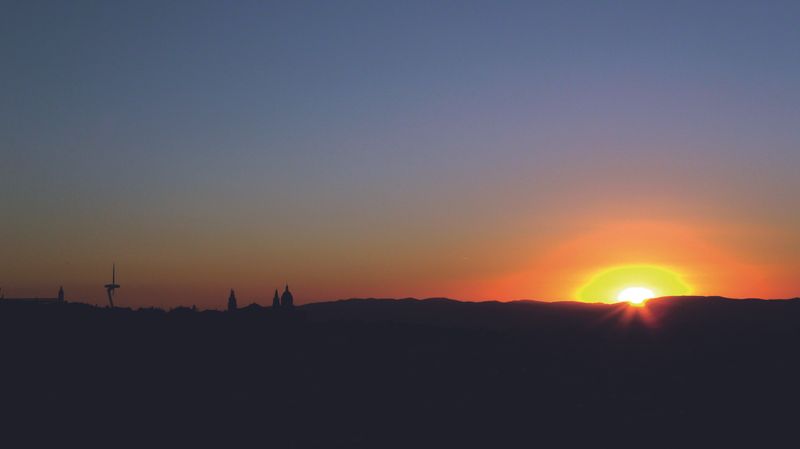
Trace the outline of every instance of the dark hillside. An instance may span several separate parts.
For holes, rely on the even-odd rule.
[[[62,441],[117,438],[154,445],[204,443],[232,446],[239,437],[271,447],[441,447],[468,446],[511,447],[552,446],[552,442],[607,445],[641,441],[677,443],[691,437],[721,443],[720,429],[731,429],[724,438],[741,442],[747,436],[781,438],[792,434],[800,398],[800,301],[738,301],[715,298],[666,298],[651,301],[645,308],[569,303],[465,303],[449,300],[355,300],[307,305],[284,314],[255,306],[232,313],[178,309],[174,311],[107,309],[74,304],[36,305],[0,304],[0,337],[4,343],[2,379],[6,430],[54,428]],[[32,440],[52,437],[54,431],[27,433]]]

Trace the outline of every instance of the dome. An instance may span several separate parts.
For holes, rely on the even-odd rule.
[[[293,304],[293,296],[289,290],[288,285],[286,285],[285,289],[282,295],[281,296],[281,305],[285,307],[289,306],[290,308]]]

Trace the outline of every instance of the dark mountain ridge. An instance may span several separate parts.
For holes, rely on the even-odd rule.
[[[234,312],[200,311],[184,307],[166,311],[158,309],[109,309],[80,304],[0,304],[0,341],[4,342],[0,375],[5,409],[14,412],[3,422],[5,431],[35,425],[27,439],[57,435],[62,442],[77,443],[112,430],[111,438],[156,446],[200,444],[234,447],[244,443],[278,447],[567,447],[576,445],[619,446],[627,443],[708,445],[742,443],[752,436],[754,445],[780,447],[780,439],[792,436],[800,398],[800,300],[733,300],[721,298],[679,297],[650,300],[645,307],[616,304],[549,303],[532,301],[468,303],[439,298],[426,300],[357,299],[304,305],[287,311],[252,305]]]

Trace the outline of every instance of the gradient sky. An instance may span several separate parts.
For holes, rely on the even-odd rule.
[[[117,262],[120,305],[222,307],[232,286],[243,303],[269,301],[273,290],[288,280],[300,302],[358,296],[571,299],[595,272],[625,264],[653,264],[679,272],[695,293],[733,296],[792,297],[800,295],[800,3],[763,1],[341,2],[25,1],[5,1],[0,19],[0,167],[0,283],[8,296],[49,295],[63,284],[68,298],[103,303],[112,262]]]

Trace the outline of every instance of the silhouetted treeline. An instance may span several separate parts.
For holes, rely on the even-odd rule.
[[[357,300],[308,305],[285,310],[252,306],[229,312],[176,309],[172,311],[109,309],[76,304],[32,305],[0,304],[0,337],[3,344],[3,405],[12,415],[4,421],[7,429],[31,427],[49,430],[27,433],[30,440],[58,435],[64,443],[95,438],[108,444],[122,441],[161,446],[203,443],[236,448],[247,443],[268,447],[549,447],[581,444],[604,448],[621,444],[711,446],[752,441],[765,448],[793,435],[800,395],[800,301],[735,301],[711,298],[677,298],[651,301],[646,308],[568,303],[463,303],[447,300]]]

